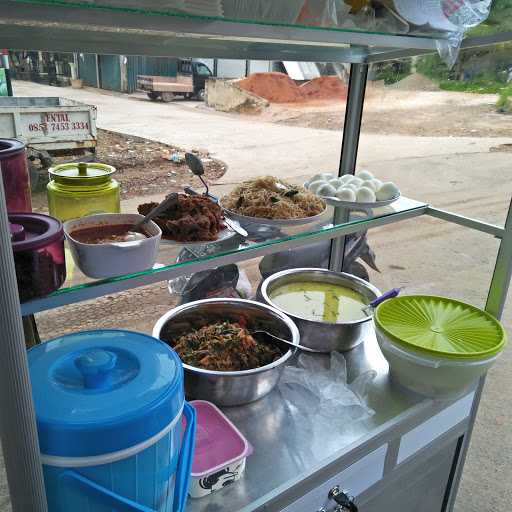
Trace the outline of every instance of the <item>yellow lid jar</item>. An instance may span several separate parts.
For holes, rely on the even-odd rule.
[[[117,171],[114,167],[99,163],[70,163],[68,164],[58,165],[49,169],[50,181],[47,186],[48,203],[50,215],[63,221],[99,213],[120,213],[120,188],[119,183],[111,177]]]

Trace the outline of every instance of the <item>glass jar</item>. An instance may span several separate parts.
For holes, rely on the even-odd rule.
[[[56,219],[46,215],[30,213],[9,214],[9,223],[19,295],[22,302],[39,297],[45,296],[56,290],[64,283],[66,276],[64,241],[64,233],[62,223]]]
[[[25,145],[21,142],[15,139],[0,139],[0,170],[5,193],[7,210],[9,212],[32,212],[30,181],[26,153]]]
[[[82,217],[88,215],[102,213],[120,213],[120,187],[118,182],[111,177],[117,171],[113,166],[97,163],[71,163],[56,166],[49,169],[50,181],[47,188],[49,211],[51,215],[63,221]]]

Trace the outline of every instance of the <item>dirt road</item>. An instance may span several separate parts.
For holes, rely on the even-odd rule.
[[[497,96],[441,91],[405,91],[392,88],[370,88],[367,94],[363,119],[363,131],[368,134],[417,136],[426,137],[508,137],[512,132],[512,115],[505,115],[497,112],[496,107]],[[260,115],[261,119],[292,126],[299,126],[319,129],[340,130],[343,125],[345,106],[343,101],[322,101],[305,104],[273,104]]]
[[[155,104],[141,100],[84,90],[59,89],[24,83],[15,83],[15,91],[27,95],[62,95],[98,105],[100,127],[190,148],[206,148],[229,165],[229,171],[220,183],[234,182],[252,175],[269,173],[300,180],[314,172],[337,169],[341,135],[339,131],[291,126],[244,117],[216,114],[192,104]],[[396,181],[406,195],[431,202],[436,206],[499,224],[504,222],[512,187],[512,153],[490,149],[512,143],[512,132],[508,131],[505,117],[492,118],[500,127],[486,137],[464,136],[451,137],[445,132],[436,137],[430,132],[425,136],[401,134],[400,119],[418,109],[406,108],[398,118],[389,114],[391,104],[381,105],[383,128],[362,136],[360,164],[369,166],[378,176]],[[498,244],[492,237],[425,217],[371,231],[369,241],[376,252],[381,273],[372,273],[372,281],[383,290],[396,286],[405,286],[408,293],[417,292],[444,294],[483,306]],[[512,498],[512,456],[509,448],[512,444],[512,395],[506,391],[512,389],[512,350],[510,346],[489,375],[456,512],[508,511]],[[137,296],[127,293],[39,315],[39,320],[46,336],[50,336],[58,330],[107,325],[148,330],[161,313],[171,307],[172,302],[163,283],[146,289]],[[431,125],[450,126],[441,107]],[[471,113],[464,122],[468,130],[481,130]],[[506,307],[505,324],[512,328],[511,307]],[[247,264],[252,276],[256,281],[255,262]],[[465,109],[464,101],[453,105],[453,109]],[[111,316],[104,315],[105,310],[113,311]]]
[[[220,183],[236,183],[242,177],[276,173],[288,177],[314,174],[326,170],[334,171],[338,167],[342,133],[333,130],[315,129],[299,126],[285,126],[260,118],[218,113],[204,108],[200,103],[178,101],[168,104],[154,103],[141,96],[114,95],[106,91],[87,89],[56,88],[28,82],[14,82],[15,94],[26,96],[50,96],[61,95],[98,106],[98,127],[120,132],[190,149],[207,148],[211,155],[227,163],[229,169]],[[393,134],[384,136],[378,132],[362,134],[359,163],[364,166],[387,162],[392,166],[396,160],[415,158],[426,158],[436,155],[447,155],[473,153],[487,153],[490,147],[501,143],[512,142],[512,133],[501,138],[481,137],[444,137],[400,135]],[[397,123],[389,116],[387,123],[391,129]]]

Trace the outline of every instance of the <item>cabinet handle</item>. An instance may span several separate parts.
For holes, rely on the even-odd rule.
[[[331,500],[335,501],[338,506],[335,510],[335,512],[358,512],[358,508],[354,502],[354,497],[348,495],[341,490],[339,486],[335,486],[329,491],[328,498]]]

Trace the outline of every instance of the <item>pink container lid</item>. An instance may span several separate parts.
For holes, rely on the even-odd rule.
[[[190,402],[197,412],[196,425],[196,435],[194,457],[192,469],[192,477],[199,477],[216,471],[251,454],[252,448],[246,439],[226,416],[212,403],[200,400]]]

